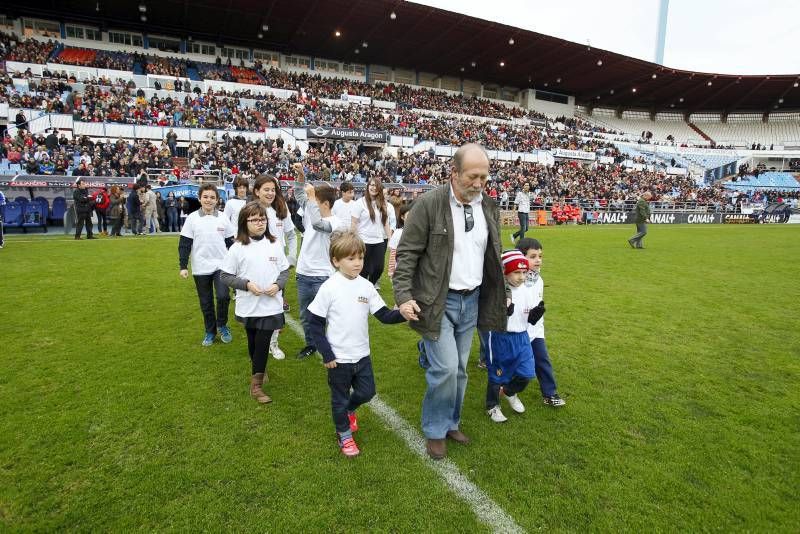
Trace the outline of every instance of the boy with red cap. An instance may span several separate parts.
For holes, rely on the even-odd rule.
[[[528,324],[534,324],[540,320],[544,310],[541,304],[537,305],[536,296],[524,283],[529,266],[528,259],[517,249],[504,252],[501,257],[506,282],[511,296],[507,303],[508,322],[506,332],[489,331],[487,343],[488,348],[487,363],[488,377],[486,399],[487,413],[492,421],[499,423],[507,421],[500,407],[500,396],[505,397],[514,412],[523,413],[526,409],[516,394],[523,391],[535,375],[533,355],[527,331]]]

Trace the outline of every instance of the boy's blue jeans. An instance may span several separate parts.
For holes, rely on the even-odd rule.
[[[296,282],[298,297],[300,319],[304,332],[306,346],[315,346],[311,337],[310,330],[308,324],[308,314],[307,309],[309,304],[313,301],[321,286],[328,278],[327,276],[308,276],[296,273]]]
[[[354,412],[358,407],[372,399],[375,394],[375,387],[374,376],[370,357],[367,356],[355,363],[338,363],[336,367],[327,369],[331,398],[332,415],[336,431],[341,434],[350,430],[348,412]]]
[[[552,367],[544,338],[536,338],[532,340],[531,345],[533,351],[536,376],[539,382],[541,392],[543,396],[548,397],[555,395],[557,391],[556,383]]]
[[[423,400],[422,413],[422,430],[427,439],[444,439],[449,430],[458,430],[467,380],[466,367],[471,348],[473,334],[477,323],[479,294],[479,289],[467,296],[448,291],[444,316],[441,323],[439,339],[435,341],[423,338],[430,366],[426,371],[427,389]]]

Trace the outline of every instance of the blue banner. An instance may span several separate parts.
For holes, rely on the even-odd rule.
[[[175,185],[153,188],[153,191],[161,193],[162,198],[166,198],[169,192],[172,192],[176,198],[184,197],[191,198],[198,198],[198,194],[200,186],[193,184],[180,184]],[[227,201],[227,191],[223,188],[217,187],[218,194],[223,201]]]

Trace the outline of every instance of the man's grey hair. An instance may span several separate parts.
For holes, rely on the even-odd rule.
[[[489,162],[489,158],[490,159],[485,149],[482,145],[475,143],[467,143],[469,144],[462,145],[455,153],[453,157],[453,165],[456,173],[459,174],[462,172],[463,159],[465,154],[470,151],[476,149],[480,150],[484,155]]]

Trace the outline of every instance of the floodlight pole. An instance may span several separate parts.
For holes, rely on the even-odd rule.
[[[655,63],[663,66],[668,14],[669,0],[660,0],[656,41],[655,56]]]

